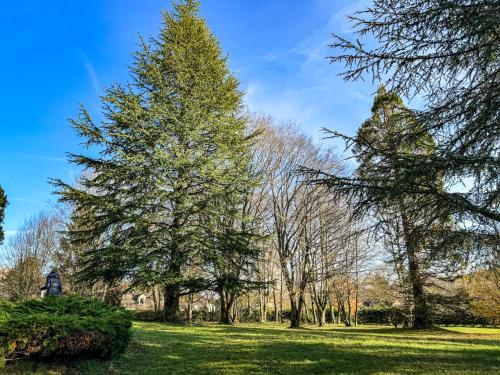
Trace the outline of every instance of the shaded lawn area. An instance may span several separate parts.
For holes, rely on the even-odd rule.
[[[280,324],[244,324],[232,327],[208,324],[197,326],[136,322],[134,326],[134,337],[126,353],[109,362],[82,361],[68,365],[58,364],[40,364],[28,361],[22,361],[5,369],[7,374],[168,374],[254,374],[454,374],[489,374],[500,373],[500,329],[486,328],[450,328],[419,332],[385,327],[368,327],[348,328],[333,326],[323,328],[309,327],[298,330],[291,330]]]

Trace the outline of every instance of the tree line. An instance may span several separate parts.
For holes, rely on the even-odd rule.
[[[356,161],[354,167],[327,148],[321,147],[290,124],[281,124],[266,116],[249,114],[243,105],[243,93],[218,42],[199,13],[199,2],[187,0],[174,4],[173,12],[165,12],[158,37],[141,41],[130,71],[130,81],[107,89],[102,99],[103,120],[97,123],[83,106],[71,124],[89,152],[70,155],[69,161],[85,171],[76,183],[52,180],[64,210],[56,215],[40,216],[26,227],[37,229],[33,240],[28,229],[9,242],[13,255],[9,275],[19,275],[20,286],[29,279],[23,269],[57,266],[74,292],[106,296],[121,282],[131,289],[151,291],[165,321],[178,321],[183,300],[191,307],[196,296],[216,295],[221,323],[234,323],[245,297],[258,296],[260,321],[266,319],[269,300],[272,296],[276,313],[286,294],[291,328],[300,327],[311,307],[320,326],[337,314],[348,325],[355,324],[364,289],[361,284],[376,273],[381,259],[391,266],[391,278],[411,327],[424,328],[433,325],[433,292],[441,282],[455,282],[479,267],[476,280],[487,278],[488,293],[498,307],[499,266],[499,137],[499,68],[498,5],[480,1],[460,1],[444,4],[425,1],[375,0],[370,8],[350,17],[361,40],[353,41],[334,35],[332,62],[346,63],[345,80],[369,78],[381,83],[374,97],[371,115],[352,137],[329,130],[327,135],[345,140]],[[420,111],[407,107],[402,99],[421,94],[426,104]],[[373,49],[366,48],[362,38],[371,34],[378,43]],[[35,294],[28,285],[17,298]],[[7,202],[0,193],[0,215]]]

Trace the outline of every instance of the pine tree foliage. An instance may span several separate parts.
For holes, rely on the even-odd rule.
[[[75,246],[85,245],[88,250],[84,253],[81,279],[89,281],[109,281],[129,279],[137,286],[162,285],[165,295],[165,318],[175,320],[179,306],[179,296],[207,286],[202,276],[186,276],[185,268],[200,261],[199,245],[206,231],[201,224],[202,217],[217,214],[220,207],[214,204],[242,185],[235,184],[246,160],[250,141],[245,135],[246,118],[241,115],[242,94],[217,41],[204,20],[198,16],[199,2],[187,0],[175,4],[173,11],[164,13],[164,23],[158,37],[147,41],[142,40],[131,71],[131,83],[110,87],[102,99],[105,121],[95,124],[89,114],[83,107],[79,116],[72,124],[86,146],[99,150],[98,156],[71,155],[71,161],[91,172],[91,177],[83,177],[80,187],[73,187],[61,181],[55,181],[63,200],[74,205],[77,224],[69,233]]]
[[[437,140],[436,153],[424,155],[392,155],[393,160],[406,172],[384,183],[384,191],[389,195],[410,194],[427,194],[439,206],[457,216],[477,224],[480,229],[497,227],[500,220],[500,158],[500,34],[499,30],[500,6],[499,1],[473,0],[441,1],[431,0],[373,0],[372,6],[350,17],[358,40],[352,41],[337,35],[332,45],[335,51],[330,61],[344,63],[346,68],[342,76],[348,81],[370,78],[374,81],[386,81],[392,90],[408,97],[421,95],[427,104],[421,111],[411,111],[410,116],[417,116],[419,123]],[[367,181],[346,179],[341,176],[328,176],[331,185],[350,188],[366,198],[365,204],[373,200],[368,195],[380,187]],[[415,183],[415,176],[425,176],[424,181],[435,181],[438,176],[444,176],[446,189],[437,189],[431,184]],[[403,132],[397,136],[398,143],[413,142],[409,138],[420,135]],[[467,191],[456,191],[452,186],[467,185]],[[375,39],[376,45],[371,49],[369,39]],[[391,152],[381,147],[377,152]]]

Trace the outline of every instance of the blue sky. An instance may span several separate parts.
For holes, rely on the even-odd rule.
[[[8,236],[13,234],[23,221],[55,200],[48,178],[54,177],[73,182],[79,171],[66,162],[65,152],[77,152],[82,149],[66,120],[77,113],[79,103],[83,103],[97,119],[100,111],[99,96],[104,88],[115,82],[126,82],[132,53],[135,49],[139,34],[145,37],[154,36],[160,27],[161,10],[171,8],[168,0],[131,0],[41,1],[6,1],[0,16],[0,27],[3,43],[0,53],[1,64],[0,79],[3,89],[0,95],[1,130],[0,137],[0,184],[6,191],[9,201],[4,227]],[[269,114],[278,120],[295,122],[308,134],[319,140],[323,137],[320,128],[328,127],[352,134],[369,113],[374,87],[368,83],[345,83],[336,75],[343,67],[329,64],[326,57],[333,52],[327,47],[333,31],[349,37],[350,30],[346,18],[353,10],[362,8],[366,1],[323,0],[203,0],[202,13],[228,55],[231,68],[239,78],[250,110]]]

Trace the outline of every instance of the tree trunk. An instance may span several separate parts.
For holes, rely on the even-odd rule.
[[[280,297],[279,322],[282,323],[283,323],[283,274],[281,268],[280,271]]]
[[[418,260],[413,249],[408,249],[409,275],[412,288],[414,307],[413,316],[414,314],[413,328],[420,329],[430,328],[433,325],[430,317],[429,310],[425,297],[422,279],[420,275]]]
[[[179,312],[180,308],[179,293],[179,289],[177,285],[172,285],[165,288],[164,297],[164,320],[168,322],[175,322],[179,321]]]
[[[320,327],[322,327],[325,325],[326,321],[326,305],[325,307],[317,305],[316,304],[317,314],[317,320]]]
[[[276,295],[276,291],[274,287],[273,288],[273,294],[274,312],[275,322],[279,322],[278,309],[278,305]]]
[[[259,289],[259,296],[260,316],[260,322],[262,323],[266,321],[267,319],[266,304],[265,293],[264,291]]]
[[[237,323],[237,322],[241,321],[241,310],[238,303],[238,298],[235,297],[234,300],[232,311],[233,311],[232,320],[233,318],[233,323]]]
[[[180,319],[179,313],[180,311],[180,286],[175,283],[165,286],[164,305],[164,320],[168,322],[178,322]],[[170,277],[181,277],[181,267],[176,261],[172,261],[168,270]],[[175,247],[171,249],[171,257],[174,259],[178,258],[177,250]]]
[[[313,324],[319,323],[319,317],[320,311],[317,305],[311,297],[311,306],[312,314],[313,318],[312,321]]]
[[[230,325],[234,324],[234,316],[232,312],[233,306],[235,300],[234,296],[229,293],[222,287],[219,292],[220,296],[220,309],[221,313],[220,318],[220,324],[226,324]]]
[[[159,298],[157,298],[156,289],[156,287],[153,287],[152,290],[152,295],[154,307],[154,310],[157,314],[160,310],[159,303]]]
[[[309,309],[307,303],[307,302],[304,298],[304,306],[303,310],[302,310],[305,316],[305,320],[307,324],[308,323],[311,321],[309,313]]]
[[[299,328],[301,327],[302,319],[302,312],[304,304],[304,298],[302,294],[300,294],[298,301],[298,303],[295,299],[293,294],[290,297],[291,308],[290,319],[290,328]]]
[[[339,311],[338,315],[340,316],[341,311],[344,319],[344,325],[347,327],[351,326],[350,320],[350,316],[349,315],[346,311],[344,303],[339,301],[338,305],[339,307]]]
[[[413,312],[413,323],[412,327],[415,329],[421,329],[430,328],[432,325],[429,309],[427,305],[424,293],[424,288],[422,276],[420,270],[418,255],[418,244],[423,241],[419,236],[403,208],[401,211],[403,226],[403,230],[405,241],[405,245],[408,261],[408,272],[410,281],[412,288],[412,294],[414,307]]]
[[[193,303],[194,299],[192,294],[191,294],[187,296],[188,304],[187,315],[187,319],[190,323],[192,320]]]

